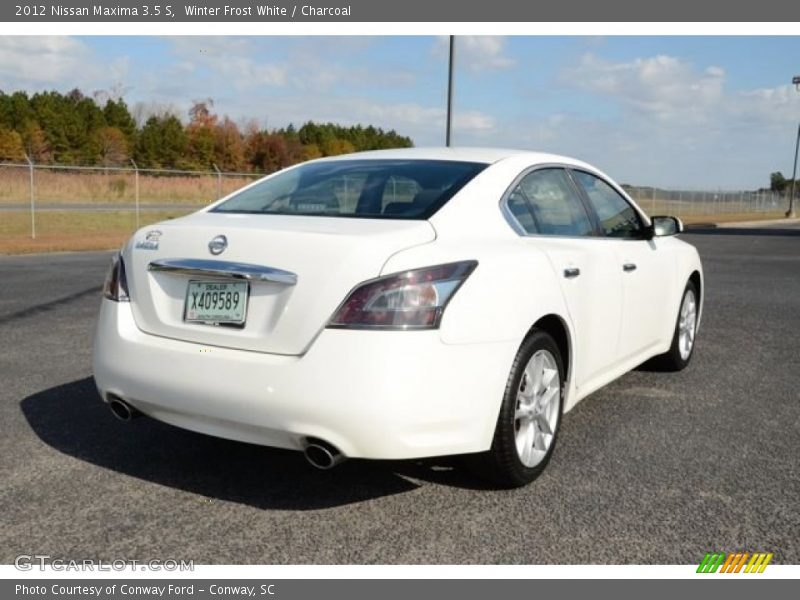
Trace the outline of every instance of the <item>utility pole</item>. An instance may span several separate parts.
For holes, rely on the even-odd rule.
[[[213,168],[216,173],[217,181],[217,201],[222,197],[222,174],[220,170],[216,164],[212,163]]]
[[[798,126],[794,159],[792,180],[788,210],[785,216],[788,218],[795,218],[795,210],[794,206],[797,174],[798,152],[800,149],[800,123]],[[793,77],[792,83],[796,86],[796,88],[800,93],[800,75]]]
[[[139,172],[137,163],[135,162],[133,158],[129,159],[134,168],[135,198],[135,211],[136,229],[138,230],[140,226],[140,210],[139,187]]]
[[[34,163],[26,152],[24,155],[29,167],[29,180],[30,202],[31,230],[31,239],[36,239],[35,208],[34,174]]]
[[[451,147],[452,118],[453,90],[454,53],[455,49],[455,35],[449,35],[449,49],[448,72],[447,104],[446,127],[446,146]]]
[[[798,152],[800,149],[800,124],[798,124],[798,128],[796,140],[796,146],[795,150],[793,172],[789,203],[789,207],[785,217],[789,218],[795,218],[795,212],[794,205],[797,174]]]

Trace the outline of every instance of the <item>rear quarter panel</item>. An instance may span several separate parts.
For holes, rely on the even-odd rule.
[[[442,342],[449,344],[487,343],[515,341],[520,343],[536,320],[548,314],[565,315],[565,307],[559,286],[550,263],[542,252],[525,244],[520,239],[505,242],[467,244],[463,242],[458,244],[434,243],[399,252],[384,265],[383,273],[389,273],[424,266],[473,259],[478,261],[478,266],[451,300],[445,311],[440,330]]]

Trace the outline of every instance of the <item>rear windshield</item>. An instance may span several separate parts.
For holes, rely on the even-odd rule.
[[[237,194],[213,209],[214,212],[373,218],[386,219],[428,219],[460,189],[488,165],[458,161],[363,159],[326,161],[310,163],[277,174]]]

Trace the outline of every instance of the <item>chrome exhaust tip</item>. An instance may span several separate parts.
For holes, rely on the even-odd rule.
[[[113,396],[109,398],[109,407],[113,415],[119,420],[123,422],[127,422],[141,415],[139,411],[120,398]]]
[[[308,438],[304,447],[304,456],[309,463],[316,468],[323,470],[331,469],[345,460],[345,456],[334,446],[322,440]]]

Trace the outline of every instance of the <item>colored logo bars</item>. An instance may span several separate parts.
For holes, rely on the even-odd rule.
[[[720,552],[718,553],[706,553],[703,559],[697,569],[696,573],[716,573],[719,569],[719,573],[763,573],[765,569],[773,557],[773,553],[751,553],[743,552],[727,554]]]

